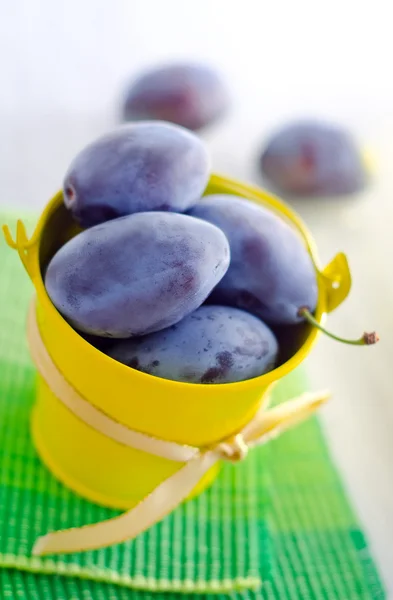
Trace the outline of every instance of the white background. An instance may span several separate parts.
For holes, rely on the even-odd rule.
[[[329,327],[348,335],[360,334],[364,329],[378,327],[382,340],[377,348],[348,348],[322,339],[308,363],[315,387],[331,387],[335,397],[322,413],[333,452],[338,461],[356,508],[369,536],[373,550],[393,598],[393,401],[392,397],[393,371],[393,47],[389,1],[331,0],[323,4],[310,0],[264,2],[260,0],[94,0],[0,0],[0,203],[16,209],[41,207],[60,186],[62,177],[73,155],[86,143],[116,122],[124,83],[144,66],[173,59],[204,59],[218,66],[226,77],[234,95],[232,111],[228,118],[205,134],[213,155],[214,169],[246,180],[260,182],[254,163],[263,139],[284,118],[319,115],[345,122],[374,153],[378,171],[373,187],[356,200],[298,202],[296,206],[314,233],[325,262],[341,249],[350,256],[354,282],[350,298],[329,320]]]

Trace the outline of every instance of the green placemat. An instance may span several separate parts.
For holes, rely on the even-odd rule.
[[[225,465],[218,480],[210,490],[191,502],[186,503],[160,524],[133,542],[102,551],[47,559],[30,558],[29,554],[34,538],[50,529],[80,524],[105,518],[112,512],[83,501],[54,480],[40,464],[31,445],[28,429],[28,414],[34,395],[34,374],[24,343],[24,314],[31,289],[16,255],[0,243],[0,568],[0,597],[57,600],[112,600],[160,598],[159,590],[188,591],[215,591],[245,588],[232,595],[246,600],[273,599],[304,600],[308,598],[345,600],[386,598],[357,520],[348,502],[317,422],[314,418],[260,450],[252,452],[245,462],[235,467]],[[302,392],[307,386],[303,373],[299,371],[292,374],[276,388],[275,399],[279,401]],[[127,587],[158,591],[153,594],[127,589]],[[258,584],[261,578],[264,585],[251,592],[251,587]],[[162,599],[174,600],[167,593]]]

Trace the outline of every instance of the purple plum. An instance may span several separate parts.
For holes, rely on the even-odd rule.
[[[173,122],[192,130],[198,130],[214,122],[227,110],[229,103],[228,93],[221,79],[216,71],[208,66],[195,64],[179,64],[154,69],[143,74],[133,81],[127,91],[123,111],[124,120],[158,119]]]
[[[49,263],[45,277],[46,290],[53,303],[62,315],[77,329],[85,333],[106,337],[124,338],[143,335],[165,328],[181,320],[201,305],[226,272],[229,262],[229,247],[227,239],[220,229],[210,224],[186,215],[161,212],[149,212],[122,217],[87,229],[62,246]]]
[[[232,307],[204,305],[178,323],[164,330],[144,337],[118,341],[106,352],[113,358],[135,369],[163,378],[183,382],[208,384],[237,382],[259,376],[273,369],[276,363],[278,350],[276,338],[270,329],[258,318],[244,311]]]
[[[125,125],[98,139],[79,153],[70,165],[64,181],[64,202],[76,221],[83,227],[89,227],[114,218],[144,211],[168,211],[183,212],[194,204],[200,197],[208,181],[209,175],[209,158],[205,146],[197,136],[183,128],[169,123],[157,122],[146,122],[135,124]]]
[[[273,136],[262,153],[260,161],[261,168],[268,181],[281,193],[295,196],[314,197],[353,194],[360,191],[366,185],[367,175],[362,157],[353,138],[343,129],[335,125],[317,121],[301,121],[286,126]]]
[[[219,227],[228,238],[231,252],[231,261],[229,269],[212,293],[211,302],[242,308],[258,316],[268,324],[293,324],[304,320],[299,313],[300,308],[308,308],[311,313],[315,310],[318,296],[316,274],[311,258],[297,233],[282,219],[271,211],[245,199],[230,195],[208,195],[189,211],[190,215],[203,219]]]

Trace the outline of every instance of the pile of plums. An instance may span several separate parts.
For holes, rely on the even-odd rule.
[[[243,198],[222,194],[202,196],[209,178],[209,157],[201,140],[189,130],[166,122],[153,121],[124,125],[89,145],[76,156],[65,177],[63,198],[66,207],[83,230],[63,245],[51,259],[45,273],[46,290],[56,308],[79,333],[93,339],[112,338],[104,348],[109,356],[135,369],[166,379],[203,384],[241,381],[261,375],[276,367],[279,345],[272,328],[300,323],[303,319],[302,309],[314,312],[317,300],[316,273],[310,257],[299,237],[286,222],[271,211]]]

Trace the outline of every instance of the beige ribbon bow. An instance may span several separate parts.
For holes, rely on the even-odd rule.
[[[28,340],[31,353],[38,370],[60,401],[80,419],[94,429],[121,444],[183,464],[176,473],[165,480],[131,510],[117,517],[98,523],[77,528],[50,533],[38,539],[33,548],[33,555],[41,555],[76,552],[97,549],[130,540],[149,528],[167,515],[186,499],[206,472],[219,460],[236,462],[245,458],[250,448],[264,443],[310,415],[329,397],[329,392],[308,393],[268,410],[265,405],[244,428],[235,435],[208,448],[199,448],[161,440],[133,430],[113,420],[81,396],[76,391],[64,378],[51,359],[41,338],[37,323],[34,303],[31,305],[28,321]]]

